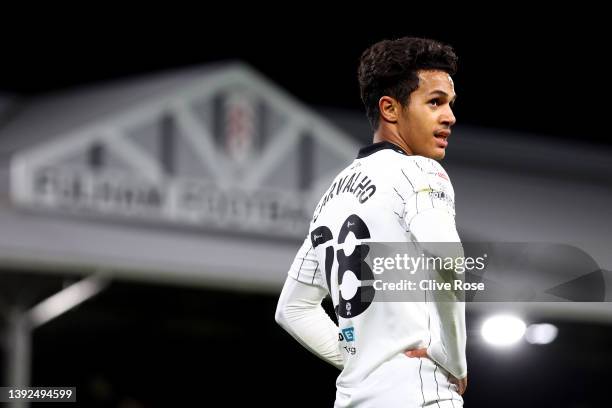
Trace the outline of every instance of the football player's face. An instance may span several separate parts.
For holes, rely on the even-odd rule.
[[[419,72],[419,86],[410,96],[409,105],[402,107],[398,120],[398,128],[399,134],[414,155],[419,155],[438,160],[443,159],[452,127],[456,121],[455,117],[452,111],[452,106],[456,97],[452,79],[446,72],[437,70],[424,70]]]

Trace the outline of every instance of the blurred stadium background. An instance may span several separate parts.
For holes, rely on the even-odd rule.
[[[95,407],[244,406],[251,405],[309,407],[332,406],[336,370],[307,353],[273,322],[276,300],[288,268],[305,233],[312,209],[333,175],[353,159],[359,147],[370,142],[371,132],[361,108],[355,73],[360,52],[378,39],[404,35],[430,36],[453,44],[460,57],[460,71],[456,77],[458,122],[444,164],[456,188],[458,229],[464,241],[564,243],[583,249],[600,267],[579,288],[604,294],[597,302],[470,304],[468,308],[469,389],[464,398],[468,407],[608,407],[607,375],[612,359],[611,249],[612,167],[604,73],[595,69],[601,46],[597,32],[575,32],[562,25],[511,33],[491,21],[469,36],[458,31],[353,25],[349,28],[280,26],[276,34],[264,34],[249,26],[237,32],[194,28],[168,34],[150,30],[96,35],[82,23],[66,34],[42,35],[7,45],[0,73],[0,282],[1,385],[76,386],[79,405]],[[498,313],[512,313],[529,325],[547,323],[556,327],[538,338],[533,327],[512,346],[496,347],[481,337],[482,321]],[[73,41],[74,34],[86,32],[86,47]]]

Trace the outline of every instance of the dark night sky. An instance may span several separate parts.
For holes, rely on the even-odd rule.
[[[356,78],[356,69],[360,53],[369,45],[381,39],[406,35],[428,36],[453,44],[460,58],[460,69],[455,79],[458,98],[455,112],[460,123],[503,128],[581,140],[585,142],[611,145],[606,117],[608,77],[604,63],[608,47],[603,34],[605,26],[596,21],[595,12],[579,13],[571,10],[567,19],[546,14],[525,19],[532,11],[509,14],[503,23],[498,19],[507,12],[501,8],[495,14],[468,21],[458,17],[455,24],[449,25],[415,12],[417,19],[399,11],[393,20],[387,16],[374,22],[365,21],[366,10],[360,10],[362,17],[308,17],[299,22],[289,19],[280,23],[272,18],[246,23],[225,16],[222,24],[211,24],[212,15],[174,18],[172,13],[165,22],[148,19],[93,22],[87,19],[65,22],[49,21],[32,29],[21,27],[23,35],[7,32],[3,35],[12,39],[3,46],[0,68],[0,90],[11,93],[29,95],[75,87],[79,85],[222,60],[244,60],[306,103],[316,106],[361,109]]]

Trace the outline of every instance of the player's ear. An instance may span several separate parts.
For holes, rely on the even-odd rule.
[[[389,96],[382,96],[379,100],[379,111],[382,119],[388,122],[395,123],[397,122],[400,113],[399,104],[395,99]]]

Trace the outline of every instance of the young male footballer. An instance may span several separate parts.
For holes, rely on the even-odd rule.
[[[315,208],[309,231],[291,266],[277,306],[276,321],[302,345],[324,360],[342,370],[337,379],[335,407],[461,407],[467,383],[465,304],[461,302],[436,302],[426,298],[421,302],[377,302],[373,294],[371,270],[363,265],[368,242],[398,242],[415,243],[460,242],[455,225],[454,192],[448,175],[439,163],[445,156],[455,119],[453,105],[456,97],[452,76],[456,73],[457,58],[452,47],[430,39],[405,37],[394,40],[384,40],[373,45],[362,54],[358,74],[361,96],[373,132],[373,144],[362,148],[353,162],[338,174]],[[337,327],[321,306],[321,300],[330,294],[338,320]]]

